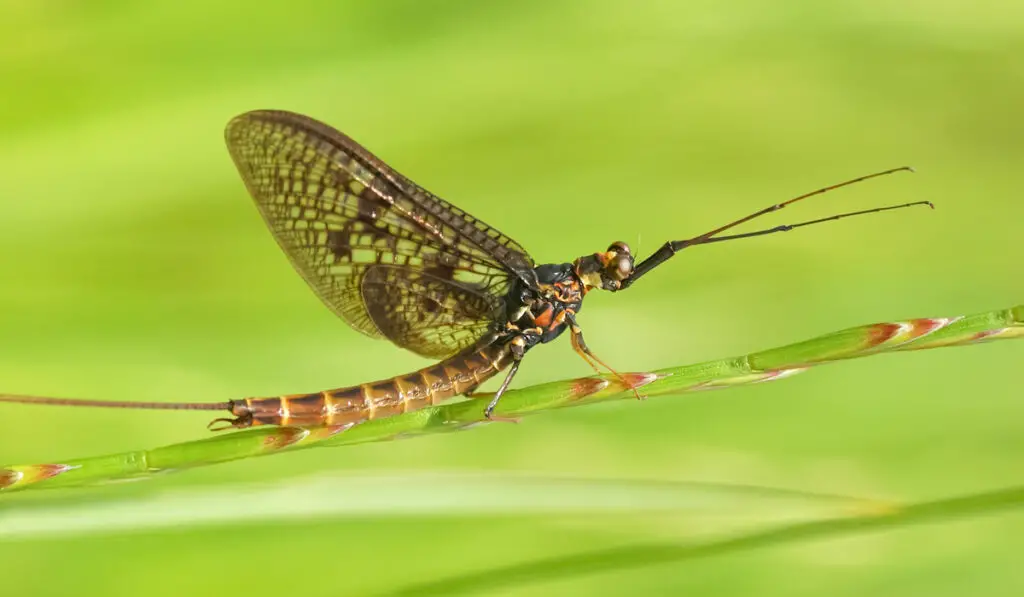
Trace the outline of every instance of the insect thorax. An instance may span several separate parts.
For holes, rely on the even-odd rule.
[[[582,307],[583,287],[571,263],[542,265],[535,268],[537,287],[535,288],[519,279],[514,283],[508,295],[506,314],[507,320],[521,331],[540,329],[539,335],[535,332],[529,336],[528,346],[549,342],[559,336],[569,324],[565,320],[565,312],[578,313]]]

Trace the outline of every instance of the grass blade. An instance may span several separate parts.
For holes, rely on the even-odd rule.
[[[579,477],[489,472],[397,471],[386,474],[320,475],[289,479],[287,483],[255,483],[176,490],[149,495],[83,500],[78,498],[10,509],[0,517],[0,541],[29,540],[178,528],[311,520],[320,523],[339,518],[430,516],[473,518],[514,515],[571,517],[600,515],[629,516],[642,512],[646,516],[728,517],[746,524],[810,519],[888,508],[887,502],[836,495],[748,485],[598,477]]]
[[[885,353],[965,345],[1001,339],[1024,338],[1024,305],[1011,308],[966,316],[918,319],[872,324],[839,331],[802,342],[740,356],[645,373],[624,374],[626,384],[613,377],[594,377],[550,382],[507,392],[495,413],[515,418],[549,410],[632,397],[630,386],[643,388],[642,393],[650,397],[779,380],[820,364]],[[331,447],[460,430],[487,423],[482,412],[490,397],[484,396],[367,422],[343,432],[340,428],[261,427],[158,448],[44,464],[12,465],[0,468],[0,493],[35,488],[69,487],[126,479],[308,447]]]
[[[389,594],[407,597],[426,595],[455,595],[486,591],[491,593],[497,588],[544,582],[597,573],[614,572],[667,563],[684,563],[697,559],[796,542],[845,536],[852,534],[894,529],[918,524],[946,522],[965,517],[981,516],[1024,507],[1024,485],[994,491],[932,501],[914,503],[874,513],[797,523],[713,541],[700,543],[646,543],[614,549],[563,556],[478,572],[462,576],[404,588]]]

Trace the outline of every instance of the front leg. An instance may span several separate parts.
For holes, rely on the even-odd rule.
[[[584,339],[582,330],[576,321],[575,315],[572,311],[567,309],[564,313],[566,321],[569,323],[571,335],[571,342],[574,350],[600,374],[601,372],[597,365],[598,364],[603,367],[617,377],[624,386],[631,389],[637,399],[643,399],[635,387],[631,384],[619,373],[606,364],[589,349]]]

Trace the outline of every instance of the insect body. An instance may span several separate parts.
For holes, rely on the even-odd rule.
[[[504,318],[496,320],[490,332],[483,341],[441,362],[410,374],[376,382],[316,393],[232,401],[230,409],[235,418],[216,420],[236,428],[262,424],[287,425],[343,425],[401,413],[436,404],[457,395],[469,393],[510,365],[517,368],[527,351],[538,344],[552,341],[573,325],[573,316],[579,312],[587,288],[577,271],[581,260],[571,264],[545,265],[535,268],[536,283],[531,285],[515,279],[506,298]],[[487,411],[489,416],[500,397],[500,392]],[[501,388],[506,389],[514,374],[514,369]],[[577,325],[572,333],[582,335]]]
[[[805,198],[866,179],[908,168],[897,168],[838,184],[777,204],[699,236],[668,243],[638,265],[626,243],[612,243],[607,250],[579,257],[570,263],[537,265],[518,242],[415,184],[339,131],[302,115],[280,111],[253,111],[233,119],[225,129],[228,149],[262,217],[289,260],[323,302],[352,327],[370,337],[385,338],[399,346],[440,362],[415,372],[385,380],[314,393],[207,403],[141,403],[2,395],[0,402],[112,407],[230,411],[231,418],[216,419],[210,426],[216,428],[262,425],[337,426],[343,428],[370,419],[412,411],[476,389],[481,384],[507,369],[504,379],[485,411],[489,419],[528,351],[569,331],[573,348],[597,371],[613,371],[588,348],[576,317],[589,290],[621,291],[685,247],[781,232],[829,220],[929,203],[919,202],[846,213],[790,225],[725,236],[724,231]]]
[[[512,359],[511,343],[507,342],[496,342],[481,348],[470,350],[415,372],[379,381],[344,388],[313,393],[264,398],[252,398],[230,402],[228,408],[235,418],[215,420],[211,425],[225,424],[237,428],[256,425],[347,426],[370,419],[391,416],[437,404],[452,397],[469,392],[507,367]]]
[[[228,403],[234,419],[218,419],[213,422],[239,428],[262,424],[287,425],[351,425],[365,420],[402,413],[438,403],[454,396],[469,393],[511,364],[512,368],[486,410],[489,419],[502,393],[507,389],[527,351],[538,344],[553,341],[567,329],[571,330],[574,348],[599,372],[598,359],[587,348],[574,316],[582,307],[583,296],[595,285],[611,286],[632,270],[633,260],[625,243],[615,243],[606,253],[582,257],[573,263],[542,265],[534,268],[531,282],[515,277],[504,300],[506,310],[492,324],[489,331],[473,345],[439,363],[410,374],[367,384],[309,394],[247,399]],[[438,310],[444,303],[441,299],[427,302]]]
[[[412,410],[469,392],[507,367],[509,371],[486,412],[489,416],[512,380],[528,349],[556,338],[567,328],[573,333],[573,345],[593,365],[600,362],[587,348],[575,319],[587,291],[595,287],[612,289],[632,271],[633,259],[626,244],[617,243],[604,253],[582,257],[571,263],[536,266],[526,251],[512,239],[412,183],[345,135],[297,113],[263,111],[244,114],[228,124],[226,135],[231,154],[264,219],[295,267],[326,304],[357,329],[427,356],[444,359],[435,366],[389,380],[306,395],[249,399],[229,403],[234,419],[217,420],[235,427],[263,424],[346,424]]]

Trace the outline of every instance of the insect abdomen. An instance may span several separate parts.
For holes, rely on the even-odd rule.
[[[308,394],[301,394],[233,401],[231,411],[236,418],[230,422],[232,427],[241,428],[260,425],[325,426],[350,425],[372,419],[392,416],[434,405],[457,395],[464,394],[495,375],[511,363],[511,355],[507,345],[493,344],[480,349],[461,353],[439,363],[411,373],[380,381]]]

